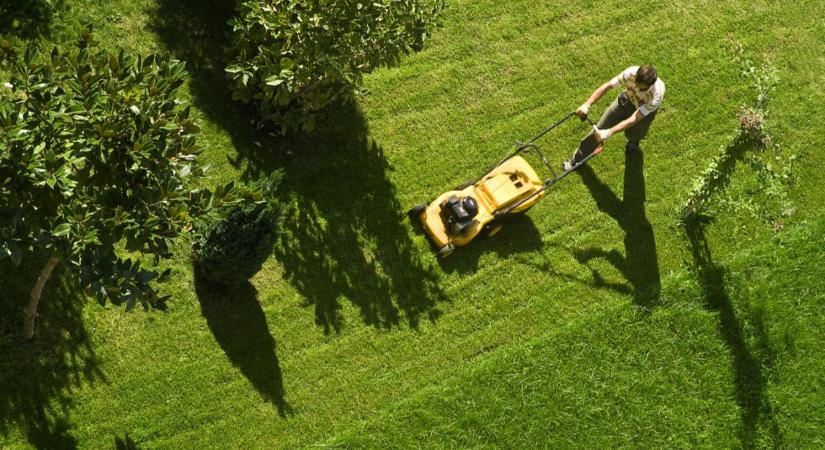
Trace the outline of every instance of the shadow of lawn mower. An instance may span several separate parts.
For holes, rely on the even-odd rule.
[[[412,223],[419,220],[426,234],[437,250],[437,257],[445,258],[454,253],[457,248],[466,245],[479,235],[491,237],[497,234],[508,220],[525,213],[543,197],[546,190],[598,154],[604,148],[596,140],[592,132],[581,142],[568,167],[558,175],[540,149],[534,142],[575,115],[573,111],[525,143],[517,142],[517,149],[479,177],[442,194],[433,201],[416,205],[407,212]],[[536,153],[552,176],[543,182],[534,169],[520,154],[531,150]],[[596,126],[589,118],[583,117],[592,127]]]

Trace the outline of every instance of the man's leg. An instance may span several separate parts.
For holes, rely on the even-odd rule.
[[[603,129],[611,127],[631,116],[636,110],[635,106],[625,97],[624,93],[620,93],[612,103],[605,111],[597,124],[598,129]],[[592,130],[580,143],[571,160],[572,164],[577,164],[582,160],[594,152],[598,145],[593,136]]]
[[[644,117],[641,121],[637,122],[634,126],[626,130],[625,131],[625,135],[628,140],[626,146],[626,150],[630,152],[637,150],[640,146],[640,142],[646,135],[658,111],[653,111],[653,112]]]

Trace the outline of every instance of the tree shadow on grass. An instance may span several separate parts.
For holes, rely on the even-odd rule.
[[[0,36],[14,36],[26,39],[32,39],[42,35],[49,31],[54,16],[65,10],[66,6],[64,0],[1,0],[0,5]]]
[[[114,442],[116,450],[140,450],[140,446],[130,437],[128,433],[122,438],[116,437]]]
[[[357,308],[363,321],[378,328],[388,329],[403,322],[415,329],[423,317],[433,322],[440,314],[437,303],[446,299],[434,274],[423,263],[410,237],[410,227],[389,177],[392,168],[387,161],[384,149],[370,139],[365,119],[354,101],[342,101],[333,105],[319,117],[317,131],[284,139],[280,143],[283,150],[296,155],[287,165],[281,192],[286,193],[287,205],[284,227],[274,253],[283,266],[286,277],[314,308],[316,323],[327,333],[340,330],[343,324],[342,301],[349,301]],[[246,154],[249,176],[272,170],[271,155]]]
[[[744,448],[757,447],[760,427],[766,427],[773,447],[780,448],[784,446],[781,431],[774,418],[773,408],[765,393],[767,379],[762,368],[771,368],[773,364],[773,352],[766,332],[763,311],[751,312],[747,304],[741,306],[745,320],[740,319],[726,288],[725,268],[714,261],[706,235],[706,226],[712,222],[712,218],[698,213],[712,194],[722,191],[730,184],[735,168],[748,153],[761,150],[760,143],[745,133],[740,133],[723,151],[722,156],[716,160],[716,169],[706,184],[707,188],[697,196],[690,199],[682,217],[682,224],[690,244],[694,270],[707,308],[719,313],[719,331],[732,355],[736,404],[740,407],[741,426],[740,437]],[[756,353],[748,343],[749,336],[756,340]],[[747,330],[745,323],[752,325]]]
[[[739,318],[726,288],[725,268],[714,261],[705,234],[705,225],[710,222],[707,217],[698,216],[693,218],[685,223],[685,230],[690,243],[695,272],[707,308],[719,314],[719,331],[732,355],[736,404],[740,407],[741,427],[740,438],[744,448],[752,448],[757,446],[758,433],[760,426],[767,426],[773,448],[783,448],[782,434],[774,418],[773,408],[765,393],[767,378],[763,371],[763,367],[770,369],[774,353],[771,349],[765,329],[763,314],[757,314],[746,321],[754,325],[752,330],[746,330],[743,321]],[[757,357],[748,345],[747,336],[755,336],[761,354],[765,355],[764,359]]]
[[[38,448],[74,448],[78,445],[70,433],[69,411],[74,390],[86,383],[105,381],[83,320],[84,298],[73,291],[71,284],[60,277],[62,271],[56,270],[46,287],[39,308],[34,337],[31,341],[22,341],[22,308],[39,273],[36,265],[45,261],[44,259],[31,264],[15,267],[6,260],[0,262],[0,290],[3,294],[0,298],[0,435],[5,435],[14,427],[18,427],[25,433],[30,444]]]
[[[284,418],[291,411],[285,399],[282,374],[276,352],[276,343],[269,331],[266,317],[257,297],[257,290],[248,282],[234,288],[230,288],[210,283],[195,271],[195,290],[200,302],[202,312],[212,333],[231,362],[237,367],[263,397],[277,408],[278,413]]]
[[[157,0],[156,6],[150,7],[153,18],[150,27],[167,49],[186,64],[193,104],[213,122],[230,135],[234,146],[240,152],[245,154],[254,153],[258,148],[254,142],[261,143],[263,147],[270,147],[278,140],[257,129],[250,122],[254,116],[249,108],[232,99],[232,94],[224,70],[228,62],[225,51],[228,42],[227,35],[231,30],[227,22],[235,16],[235,1],[223,0]]]
[[[284,268],[286,277],[315,309],[316,322],[328,333],[342,327],[341,301],[345,299],[356,305],[365,323],[387,329],[403,320],[415,328],[422,315],[433,321],[439,314],[434,304],[445,298],[432,274],[423,266],[409,237],[407,225],[388,175],[391,169],[380,146],[369,140],[365,118],[353,101],[339,101],[317,116],[317,131],[280,138],[254,129],[248,109],[234,102],[224,74],[227,22],[235,15],[233,2],[218,0],[159,0],[152,28],[169,50],[187,63],[194,104],[230,135],[238,155],[229,162],[243,168],[245,180],[255,180],[285,165],[286,174],[279,190],[287,200],[286,219],[275,255]]]
[[[595,247],[574,251],[574,256],[579,262],[588,266],[598,287],[607,287],[622,293],[631,295],[636,305],[647,312],[659,303],[661,291],[661,280],[655,238],[652,225],[646,216],[645,205],[644,157],[641,151],[626,154],[623,196],[620,200],[611,189],[597,177],[589,165],[584,165],[576,171],[593,197],[599,210],[606,213],[616,221],[625,233],[624,241],[625,255],[616,250],[607,251],[601,248]],[[623,284],[606,281],[597,270],[589,266],[590,261],[598,258],[606,260],[622,273],[626,280],[630,283],[630,287]]]

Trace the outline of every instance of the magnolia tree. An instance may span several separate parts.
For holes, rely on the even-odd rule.
[[[312,114],[361,83],[363,75],[378,67],[398,64],[403,55],[421,49],[429,36],[444,5],[443,0],[244,0],[237,5],[238,16],[231,21],[232,33],[228,50],[231,62],[226,70],[235,99],[254,106],[262,119],[258,125],[273,124],[283,133],[289,130],[309,129],[313,126]]]
[[[56,48],[44,54],[31,47],[8,67],[11,77],[0,89],[0,257],[9,257],[15,263],[44,254],[48,257],[24,310],[24,336],[31,339],[38,305],[44,286],[56,266],[63,265],[65,274],[76,280],[78,287],[102,303],[127,304],[127,310],[140,303],[145,307],[162,305],[166,298],[158,297],[156,285],[169,273],[155,270],[161,259],[170,257],[170,241],[193,228],[193,222],[209,215],[220,215],[220,207],[255,198],[230,184],[212,192],[188,188],[204,171],[194,162],[200,150],[194,139],[198,128],[189,116],[189,109],[174,99],[184,77],[183,63],[156,55],[142,59],[97,49],[90,29],[84,29],[76,46],[66,52]]]

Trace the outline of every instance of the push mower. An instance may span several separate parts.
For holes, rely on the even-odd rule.
[[[459,247],[465,246],[478,235],[494,236],[501,230],[507,219],[523,214],[538,202],[544,195],[546,190],[593,157],[600,153],[603,146],[597,142],[592,133],[583,141],[565,169],[558,174],[535,142],[550,131],[571,119],[576,113],[572,112],[525,143],[517,142],[517,149],[477,179],[468,181],[441,195],[431,202],[418,204],[407,211],[411,221],[420,220],[426,234],[437,249],[437,257],[444,258],[451,255]],[[520,154],[528,151],[534,151],[552,176],[543,181],[534,169]],[[588,117],[582,118],[592,126],[596,126]]]

